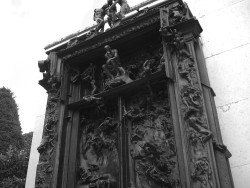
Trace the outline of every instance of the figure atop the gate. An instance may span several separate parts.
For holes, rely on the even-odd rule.
[[[117,15],[116,17],[117,11],[117,10],[116,6],[112,6],[113,4],[113,0],[107,0],[107,4],[106,4],[107,6],[106,13],[108,17],[107,20],[110,27],[111,29],[113,26],[116,19],[117,21]]]
[[[104,20],[105,14],[105,10],[106,6],[104,5],[103,7],[99,9],[95,9],[94,11],[94,15],[93,18],[95,22],[96,20],[97,25],[95,31],[96,35],[100,30],[100,32],[104,32],[104,27],[105,23]]]
[[[127,2],[127,0],[118,0],[114,1],[112,5],[108,8],[111,9],[117,5],[115,4],[119,4],[120,6],[120,12],[119,12],[116,14],[120,19],[124,17],[126,13],[127,14],[130,10],[130,7]]]

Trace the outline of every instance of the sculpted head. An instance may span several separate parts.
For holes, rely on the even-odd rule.
[[[112,48],[108,45],[105,45],[104,48],[107,52],[108,51]]]
[[[109,4],[112,4],[113,2],[113,0],[107,0],[108,5]]]

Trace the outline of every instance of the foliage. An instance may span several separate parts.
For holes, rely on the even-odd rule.
[[[10,145],[6,153],[4,154],[0,154],[0,187],[7,188],[11,187],[16,188],[21,188],[25,187],[25,180],[27,172],[29,159],[30,152],[30,148],[32,139],[33,132],[31,132],[23,135],[25,142],[24,147],[20,150]]]
[[[20,123],[18,113],[18,108],[16,102],[15,102],[13,94],[10,89],[3,87],[4,88],[0,88],[0,144],[0,153],[5,153],[10,145],[17,148],[17,149],[21,149],[23,146],[23,141]]]
[[[0,188],[25,188],[25,182],[28,165],[31,145],[33,133],[32,132],[22,135],[21,130],[18,113],[18,108],[13,96],[13,94],[10,90],[3,87],[4,88],[0,88],[0,149]]]
[[[13,178],[8,178],[3,180],[0,184],[2,188],[25,188],[25,179],[21,179],[15,176],[11,177]]]
[[[27,153],[23,150],[19,150],[15,148],[12,146],[10,146],[6,153],[0,155],[0,182],[2,182],[0,187],[4,187],[6,185],[2,184],[5,182],[7,186],[9,181],[10,182],[11,180],[15,181],[12,183],[24,182],[20,179],[24,179],[25,181],[28,166],[29,156],[27,156]]]
[[[24,144],[23,149],[25,153],[26,151],[26,156],[28,156],[29,158],[31,146],[33,136],[33,132],[31,132],[23,134]]]

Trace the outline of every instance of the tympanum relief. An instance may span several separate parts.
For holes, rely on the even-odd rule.
[[[152,46],[139,50],[131,56],[125,57],[124,55],[121,59],[118,49],[112,48],[108,45],[104,45],[104,57],[105,61],[100,64],[91,62],[85,64],[85,68],[83,68],[81,72],[78,68],[72,70],[71,82],[75,85],[80,85],[82,92],[82,97],[94,96],[96,94],[118,87],[149,76],[160,71],[164,70],[164,62],[162,48],[157,46]]]

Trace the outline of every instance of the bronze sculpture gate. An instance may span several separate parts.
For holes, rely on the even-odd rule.
[[[123,19],[113,28],[103,33],[90,33],[71,39],[66,45],[62,45],[50,51],[47,60],[39,62],[40,71],[45,73],[40,83],[49,93],[44,130],[42,142],[38,149],[40,156],[37,172],[36,187],[81,188],[163,188],[167,187],[175,188],[179,187],[186,188],[229,188],[233,186],[228,160],[230,154],[222,142],[213,98],[214,94],[209,83],[203,55],[198,38],[202,30],[198,21],[194,18],[186,4],[181,1],[170,0],[139,11],[134,15]]]

